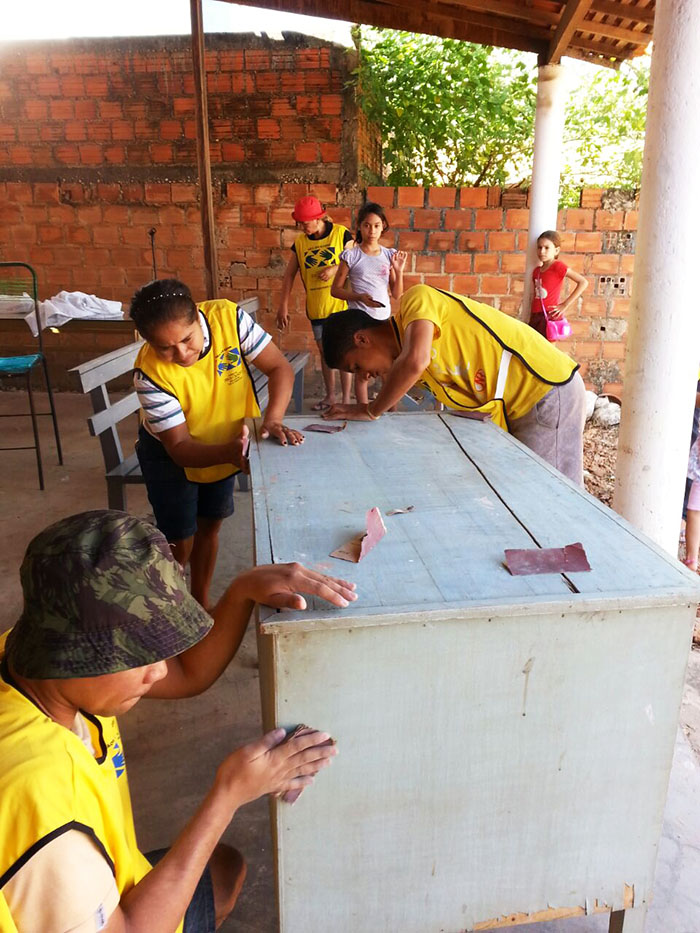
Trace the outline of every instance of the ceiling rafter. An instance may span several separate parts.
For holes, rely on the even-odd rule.
[[[558,62],[568,47],[576,31],[581,28],[581,24],[592,5],[593,0],[567,0],[555,33],[550,42],[546,57],[547,63]]]
[[[654,8],[635,6],[628,4],[622,4],[613,0],[594,0],[593,11],[599,13],[624,19],[646,25],[653,25],[654,21],[655,12]]]
[[[415,0],[237,0],[248,6],[259,6],[281,12],[292,12],[357,22],[378,28],[389,28],[536,53],[541,62],[558,62],[564,54],[616,68],[622,60],[643,54],[652,38],[655,0],[514,0]]]

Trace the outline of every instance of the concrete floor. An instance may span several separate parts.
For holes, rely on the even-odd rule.
[[[255,637],[250,629],[239,653],[221,680],[200,698],[173,702],[144,700],[122,719],[137,829],[141,847],[146,850],[167,845],[197,805],[225,753],[261,733]],[[32,451],[0,453],[3,472],[0,487],[0,520],[3,530],[3,547],[0,556],[0,632],[11,625],[21,610],[18,568],[28,541],[48,523],[70,513],[107,505],[99,444],[88,435],[85,420],[90,410],[83,396],[64,394],[57,396],[65,459],[64,467],[57,466],[48,419],[42,426],[47,490],[38,491]],[[646,925],[646,933],[700,933],[700,770],[696,738],[700,733],[700,653],[692,652],[683,716],[684,729],[692,738],[695,751],[679,729],[657,868],[654,899]],[[266,801],[259,801],[237,814],[224,838],[244,851],[249,865],[248,879],[234,915],[222,929],[242,933],[273,933],[276,927],[271,851]],[[239,570],[252,562],[252,526],[250,494],[237,494],[237,513],[225,524],[215,580],[215,598]],[[607,914],[526,926],[531,933],[601,933],[607,929]],[[139,515],[150,514],[143,487],[129,488],[129,509]],[[25,427],[3,418],[2,444],[19,443]],[[0,414],[12,410],[21,402],[18,393],[0,392]],[[380,933],[372,930],[360,930],[356,933]]]

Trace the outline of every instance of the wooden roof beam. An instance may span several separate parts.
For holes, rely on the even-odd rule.
[[[624,27],[616,26],[603,22],[586,20],[578,27],[577,32],[594,34],[597,37],[602,37],[635,44],[644,45],[651,41],[652,37],[651,33],[629,29]],[[573,43],[577,42],[574,38]]]
[[[466,5],[456,0],[430,0],[421,12],[433,17],[459,21],[489,30],[495,30],[500,34],[513,36],[520,36],[524,33],[529,37],[545,43],[551,38],[552,21],[543,26],[531,23],[529,27],[521,21],[514,21],[501,15],[503,11],[498,7],[498,13],[490,16],[473,10],[470,5]],[[382,0],[382,5],[400,9],[404,15],[406,11],[406,0]]]
[[[492,27],[473,25],[446,14],[433,15],[427,5],[406,9],[402,8],[400,17],[397,8],[384,3],[371,2],[367,0],[225,0],[276,11],[293,12],[360,23],[381,28],[397,29],[506,48],[512,48],[543,55],[547,47],[546,40],[534,38],[525,31],[508,33]]]
[[[634,6],[617,2],[617,0],[594,0],[592,12],[608,15],[627,20],[644,25],[654,25],[655,8],[651,8]]]
[[[582,28],[582,22],[592,5],[593,0],[567,0],[566,5],[562,13],[559,23],[546,53],[545,64],[557,63],[566,52],[574,33]]]
[[[523,23],[548,28],[552,26],[557,21],[559,14],[557,8],[558,4],[552,3],[552,10],[538,9],[523,3],[515,3],[508,0],[503,0],[495,5],[493,0],[451,0],[451,4],[470,10],[487,14],[491,17],[496,16],[516,20],[518,24]],[[435,0],[426,0],[430,5]]]

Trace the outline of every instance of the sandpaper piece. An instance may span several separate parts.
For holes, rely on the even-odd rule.
[[[317,731],[314,729],[303,724],[299,724],[292,730],[290,730],[280,744],[283,744],[291,739]],[[280,797],[283,802],[291,804],[295,803],[305,788],[301,788],[285,792]],[[330,738],[322,743],[318,743],[322,746],[333,745],[337,744],[334,738]]]
[[[483,422],[486,421],[491,420],[491,414],[480,411],[464,411],[450,410],[449,414],[456,417]]]
[[[591,570],[585,551],[581,543],[573,543],[562,548],[505,549],[506,566],[512,575],[525,575],[532,574],[582,572]]]
[[[414,506],[412,505],[402,508],[398,508],[392,509],[386,512],[386,516],[390,516],[412,512],[414,510]]]
[[[366,531],[357,535],[331,553],[331,557],[357,563],[367,555],[386,534],[386,529],[379,509],[375,507],[366,512]]]
[[[313,423],[306,426],[303,430],[306,431],[331,434],[339,432],[343,430],[347,427],[347,421],[344,421],[341,425],[337,425],[328,423]]]

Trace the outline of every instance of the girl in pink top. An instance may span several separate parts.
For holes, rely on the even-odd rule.
[[[566,310],[578,300],[588,286],[587,280],[558,259],[561,246],[561,238],[556,231],[546,230],[537,239],[537,252],[540,265],[533,270],[533,293],[529,325],[545,337],[547,318],[558,320],[565,316]],[[564,301],[560,301],[561,288],[565,278],[575,283],[575,287]]]

